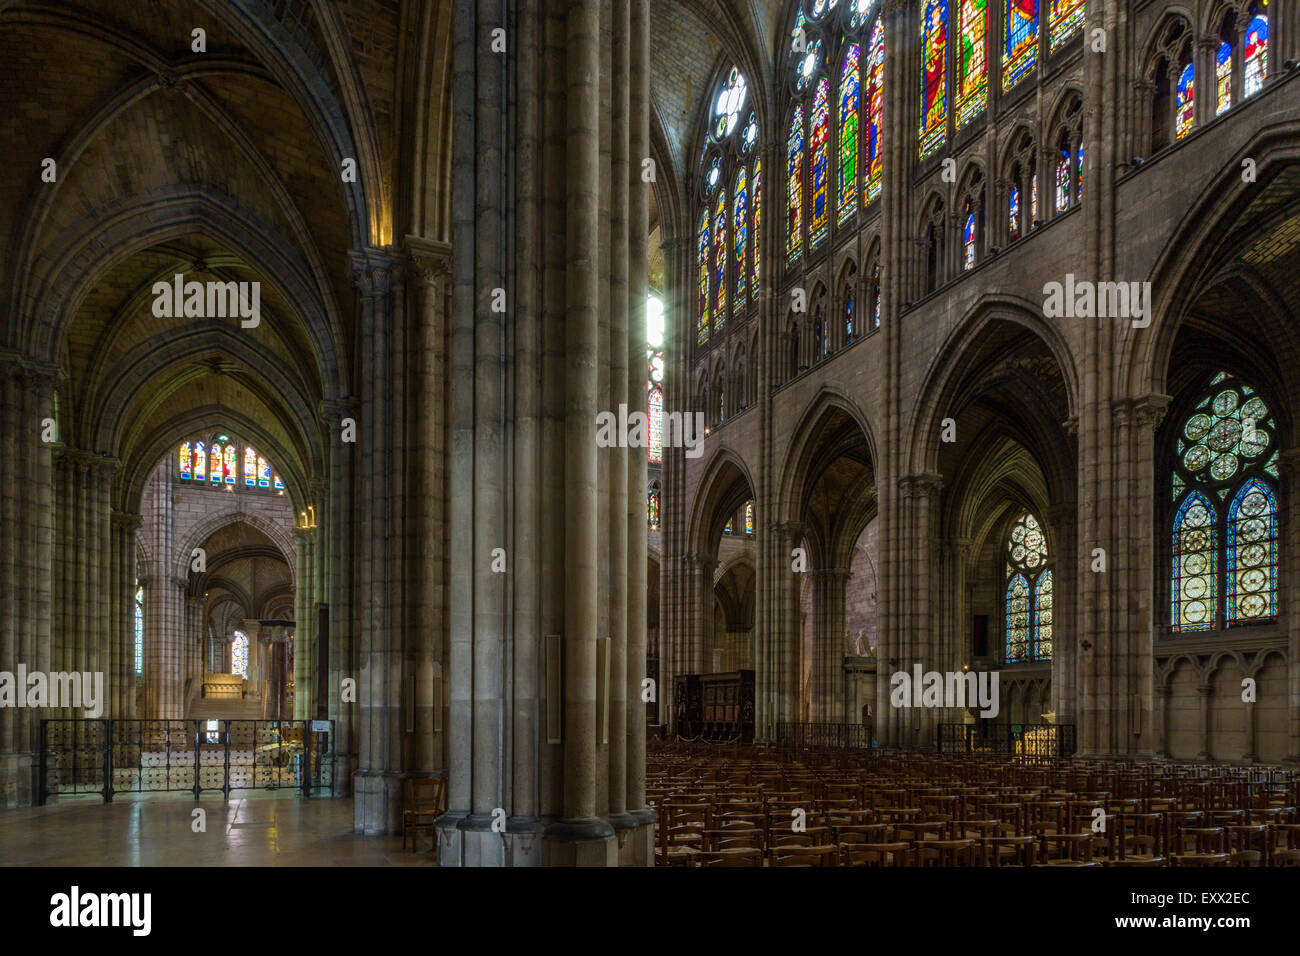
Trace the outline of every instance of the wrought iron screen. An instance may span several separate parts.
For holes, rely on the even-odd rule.
[[[296,788],[309,796],[314,792],[333,791],[333,721],[221,720],[53,719],[41,721],[40,803],[51,796],[96,793],[110,803],[114,794],[180,791],[194,792],[196,800],[203,791],[220,791],[228,796],[232,790]],[[324,724],[329,730],[314,730]]]

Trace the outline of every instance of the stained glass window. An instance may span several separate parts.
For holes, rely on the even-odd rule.
[[[853,324],[854,300],[850,294],[845,300],[844,329],[844,338],[846,343],[852,341],[854,330]]]
[[[821,59],[822,45],[821,40],[818,39],[807,45],[806,51],[798,62],[796,69],[796,86],[800,91],[804,90],[815,75]]]
[[[714,329],[719,330],[725,325],[727,305],[727,196],[725,190],[719,196],[715,207],[713,244],[714,248]]]
[[[1208,630],[1213,626],[1218,574],[1215,509],[1210,498],[1197,491],[1185,498],[1178,510],[1173,527],[1172,578],[1173,621],[1172,628],[1176,631]]]
[[[1027,660],[1029,637],[1029,585],[1024,575],[1016,573],[1012,575],[1008,582],[1006,594],[1006,663],[1012,663]]]
[[[201,442],[194,443],[193,462],[193,480],[198,481],[202,481],[205,479],[207,458],[204,444]]]
[[[1048,569],[1042,573],[1035,584],[1034,595],[1034,616],[1036,635],[1035,660],[1050,660],[1052,655],[1053,621],[1053,573]]]
[[[792,261],[797,259],[802,249],[802,223],[801,214],[803,193],[802,189],[804,153],[803,110],[801,105],[796,107],[792,119],[787,144],[787,258]]]
[[[1268,406],[1250,385],[1220,371],[1205,393],[1180,424],[1171,477],[1172,523],[1171,596],[1171,629],[1176,632],[1207,630],[1271,619],[1277,615],[1278,515],[1276,472],[1277,435]]]
[[[859,143],[860,46],[853,42],[846,53],[841,77],[839,115],[839,160],[838,221],[842,222],[854,213],[857,207],[857,178]]]
[[[1080,200],[1083,195],[1084,169],[1084,152],[1081,144],[1077,150],[1076,159],[1076,174],[1075,197],[1076,201]]]
[[[976,218],[973,212],[968,212],[963,232],[964,269],[972,269],[976,261]]]
[[[707,341],[709,332],[709,295],[710,275],[709,260],[710,244],[708,211],[706,209],[701,216],[699,228],[697,260],[698,278],[698,340],[701,344]]]
[[[134,607],[134,631],[133,654],[134,672],[137,676],[142,674],[143,658],[144,612],[144,600],[143,587],[136,583]]]
[[[742,166],[737,175],[733,220],[734,250],[735,296],[733,308],[737,315],[742,313],[748,297],[748,274],[746,252],[748,240],[748,184],[746,168]]]
[[[236,450],[233,443],[229,443],[225,446],[224,453],[224,480],[226,484],[236,484],[237,466]]]
[[[752,536],[755,532],[754,515],[754,510],[753,501],[751,500],[746,503],[745,518],[745,533]]]
[[[954,106],[955,123],[959,129],[984,110],[987,97],[987,0],[958,0],[959,42],[957,70],[957,89]]]
[[[921,113],[919,129],[919,155],[923,159],[935,152],[944,141],[946,134],[947,102],[946,65],[948,0],[924,0],[922,23],[923,57],[923,72],[921,96]]]
[[[866,102],[867,115],[865,202],[869,203],[879,196],[881,190],[883,166],[883,155],[881,149],[881,135],[883,124],[884,32],[883,22],[878,19],[872,31],[868,49]]]
[[[1268,19],[1263,15],[1256,15],[1249,22],[1246,33],[1244,55],[1245,71],[1243,96],[1249,97],[1262,88],[1267,71]]]
[[[730,135],[736,128],[746,95],[746,83],[739,70],[733,67],[730,72],[728,78],[715,103],[712,131],[714,141],[721,141]]]
[[[1228,626],[1272,618],[1276,615],[1277,591],[1277,502],[1275,493],[1271,486],[1256,477],[1245,483],[1236,494],[1229,509],[1227,524],[1227,582],[1226,597]]]
[[[243,464],[244,482],[246,486],[256,486],[258,474],[257,459],[257,455],[254,449],[250,446],[246,446],[244,452],[244,460]]]
[[[1085,0],[1051,0],[1049,20],[1050,47],[1053,52],[1075,33],[1082,25],[1085,15]]]
[[[186,442],[181,445],[178,454],[178,459],[179,477],[183,480],[188,480],[191,478],[192,466],[192,453],[190,443]]]
[[[1176,84],[1175,133],[1177,139],[1181,139],[1192,129],[1194,108],[1194,71],[1193,64],[1188,63],[1181,72]]]
[[[648,428],[648,461],[657,463],[662,461],[662,425],[663,403],[663,390],[661,386],[656,386],[650,390],[648,401],[648,413],[649,417]]]
[[[724,527],[723,532],[726,535],[734,535],[733,526],[733,519],[729,519]]]
[[[216,484],[220,484],[224,461],[223,448],[220,443],[213,443],[210,449],[209,466],[209,474],[211,483]]]
[[[878,262],[873,264],[872,281],[873,328],[879,328],[881,320],[881,295],[880,270]]]
[[[1030,214],[1031,222],[1039,222],[1038,208],[1038,179],[1036,171],[1031,175],[1030,182]]]
[[[1020,237],[1020,223],[1021,213],[1020,190],[1014,182],[1011,187],[1008,208],[1008,221],[1009,237],[1012,242]]]
[[[818,83],[811,115],[810,144],[811,200],[809,249],[816,248],[826,236],[829,219],[828,215],[829,155],[829,81],[823,77]]]
[[[648,462],[660,462],[662,458],[662,429],[664,353],[664,312],[662,300],[657,296],[648,293],[646,307],[647,366],[648,370],[647,387],[648,447],[647,452]]]
[[[649,526],[653,530],[657,530],[660,523],[660,493],[656,485],[647,493],[647,517]]]
[[[1228,42],[1223,42],[1218,49],[1216,56],[1216,78],[1217,96],[1216,115],[1221,114],[1231,107],[1232,51],[1232,45]]]
[[[714,157],[705,176],[705,182],[706,192],[711,193],[721,180],[721,161],[719,157]]]
[[[1070,205],[1070,174],[1071,156],[1067,145],[1060,153],[1055,174],[1056,182],[1056,213],[1060,214],[1068,209]]]
[[[1036,518],[1025,511],[1013,524],[1007,544],[1006,639],[1006,663],[1050,660],[1052,652],[1052,573],[1047,567],[1048,552],[1045,534]]]
[[[1004,38],[1002,64],[1002,88],[1004,92],[1010,90],[1028,73],[1035,67],[1038,47],[1038,0],[1006,0],[1006,15],[1004,23]]]
[[[743,153],[749,153],[756,144],[758,136],[758,126],[755,114],[751,113],[745,128],[742,132],[740,146]]]
[[[758,296],[761,273],[761,250],[762,246],[761,231],[762,191],[762,166],[761,159],[755,159],[753,181],[753,233],[754,237],[752,253],[753,265],[753,273],[751,287],[751,300],[756,301]]]
[[[249,646],[248,637],[242,631],[235,631],[231,647],[231,673],[247,677]]]

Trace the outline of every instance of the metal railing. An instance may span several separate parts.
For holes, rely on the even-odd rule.
[[[984,753],[1033,757],[1063,757],[1073,755],[1076,749],[1075,728],[1073,724],[996,724],[984,721],[971,724],[939,724],[939,751],[945,753]]]
[[[873,745],[871,727],[865,724],[777,722],[775,741],[781,745],[799,747],[818,747],[848,749],[870,749]]]
[[[232,790],[296,788],[306,796],[319,791],[333,792],[333,721],[224,720],[52,719],[41,721],[39,800],[43,805],[49,797],[94,793],[110,803],[115,794],[188,791],[198,798],[203,791],[219,791],[228,796]]]

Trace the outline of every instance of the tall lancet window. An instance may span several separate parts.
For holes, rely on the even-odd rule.
[[[1277,616],[1279,524],[1277,433],[1269,406],[1247,382],[1219,371],[1179,424],[1170,481],[1170,625],[1173,632],[1205,631],[1271,620]]]
[[[1245,74],[1244,79],[1244,96],[1249,97],[1262,88],[1267,71],[1267,62],[1269,27],[1268,20],[1262,11],[1267,8],[1267,0],[1262,3],[1253,5],[1261,12],[1251,18],[1246,28],[1244,55]]]
[[[240,675],[246,678],[249,664],[249,638],[241,631],[235,631],[231,647],[231,673]]]
[[[1005,0],[1005,10],[1002,67],[1002,90],[1007,92],[1036,67],[1038,52],[1038,0]]]
[[[144,610],[144,594],[143,587],[137,582],[134,599],[134,631],[133,654],[134,674],[138,676],[142,675],[143,665]]]
[[[918,131],[920,158],[924,159],[936,151],[945,142],[948,100],[947,85],[947,54],[948,0],[924,0],[921,9],[922,82],[921,87],[921,113]]]
[[[697,345],[706,346],[729,329],[728,320],[746,320],[756,305],[758,280],[761,172],[757,162],[759,127],[757,115],[747,102],[747,82],[734,66],[721,76],[709,101],[713,105],[707,127],[703,133],[694,199],[699,216],[695,241]]]
[[[839,186],[838,193],[839,205],[837,221],[842,222],[851,216],[857,209],[858,195],[857,187],[859,158],[860,45],[852,42],[846,51],[840,82],[839,113]]]
[[[1053,626],[1053,575],[1047,566],[1048,552],[1046,537],[1037,519],[1031,513],[1023,512],[1013,525],[1007,543],[1005,606],[1005,662],[1009,664],[1050,660],[1052,656]]]

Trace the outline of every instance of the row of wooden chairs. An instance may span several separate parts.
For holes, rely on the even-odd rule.
[[[1041,865],[1175,866],[1300,866],[1300,774],[1275,768],[1156,764],[890,752],[785,751],[754,746],[727,749],[672,744],[652,747],[648,755],[647,795],[660,814],[657,858],[666,865],[797,865],[954,866]]]

